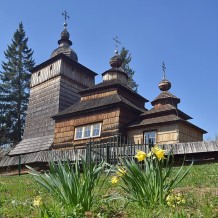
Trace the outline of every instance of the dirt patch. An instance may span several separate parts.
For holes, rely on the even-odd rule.
[[[218,188],[216,187],[206,187],[202,188],[190,187],[185,187],[181,188],[175,188],[174,191],[177,192],[188,193],[186,192],[194,193],[192,192],[197,193],[202,196],[203,195],[210,193],[211,195],[218,196]]]

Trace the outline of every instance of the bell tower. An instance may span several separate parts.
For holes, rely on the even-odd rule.
[[[95,85],[95,77],[97,74],[79,63],[77,53],[70,47],[72,43],[70,39],[70,35],[67,28],[66,18],[69,18],[65,10],[64,15],[65,15],[64,30],[62,31],[60,40],[58,40],[59,47],[52,52],[51,58],[40,64],[32,69],[32,72],[30,88],[30,94],[23,139],[10,153],[10,155],[16,155],[40,151],[49,149],[53,142],[55,122],[51,117],[63,110],[72,105],[80,99],[78,92]]]

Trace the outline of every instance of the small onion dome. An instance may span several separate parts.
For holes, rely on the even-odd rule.
[[[128,80],[128,76],[126,72],[121,68],[122,62],[122,61],[119,55],[117,50],[115,50],[115,56],[114,56],[111,58],[109,64],[110,62],[111,69],[108,70],[103,73],[102,72],[103,81],[107,81],[116,80],[125,85],[127,85]]]
[[[64,43],[65,45],[67,43],[70,47],[72,44],[73,43],[69,40],[70,36],[69,31],[68,33],[66,26],[67,28],[67,24],[65,22],[64,25],[64,29],[61,34],[61,38],[62,39],[58,40],[58,44],[61,45]]]
[[[64,29],[61,34],[61,38],[64,39],[69,39],[70,36],[69,31],[68,33],[66,26],[67,28],[67,24],[65,22],[64,25]]]
[[[159,89],[162,91],[167,91],[171,88],[171,84],[168,80],[164,79],[159,83]]]
[[[66,26],[67,28],[67,24],[65,22],[64,25],[64,29],[61,34],[61,38],[62,39],[58,40],[59,47],[52,52],[51,57],[53,57],[61,53],[62,53],[66,55],[76,61],[78,61],[78,57],[75,51],[69,47],[72,45],[72,41],[69,39],[70,37],[69,31],[68,33]]]
[[[113,68],[117,68],[121,67],[122,63],[122,61],[119,55],[117,55],[113,56],[110,60],[110,62],[109,62],[111,67]]]

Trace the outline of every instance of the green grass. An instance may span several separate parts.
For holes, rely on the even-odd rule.
[[[218,163],[213,163],[215,164],[194,165],[186,178],[180,183],[178,188],[174,191],[182,193],[185,196],[186,202],[185,204],[175,208],[173,208],[166,206],[158,206],[160,207],[142,209],[136,204],[131,203],[127,204],[126,200],[115,200],[109,201],[105,200],[101,201],[96,199],[96,203],[87,217],[119,217],[127,217],[129,218],[134,217],[168,218],[172,217],[179,218],[187,217],[198,218],[213,218],[218,217]],[[53,201],[50,195],[45,190],[38,186],[31,176],[27,175],[22,176],[0,176],[0,218],[13,217],[19,218],[24,217],[30,218],[35,217],[40,217],[39,208],[33,206],[33,201],[36,196],[40,195],[45,203],[45,204],[50,205]],[[111,186],[109,180],[99,194],[102,198],[106,195],[113,193],[120,193],[121,189],[117,186]]]

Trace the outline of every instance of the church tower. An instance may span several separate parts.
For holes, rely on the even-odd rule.
[[[40,151],[49,149],[53,142],[55,122],[51,117],[63,110],[72,105],[80,99],[78,92],[95,85],[95,77],[97,74],[79,63],[77,55],[75,51],[71,49],[72,43],[70,39],[70,35],[67,28],[66,18],[69,18],[66,12],[62,13],[65,17],[64,30],[62,31],[60,40],[58,40],[59,47],[52,52],[51,58],[35,67],[32,70],[29,101],[23,139],[10,153],[10,155],[16,155]]]

